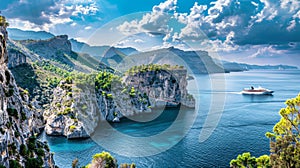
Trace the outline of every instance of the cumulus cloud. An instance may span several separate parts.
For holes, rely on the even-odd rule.
[[[173,36],[173,40],[194,41],[199,41],[199,44],[203,45],[205,43],[215,51],[217,46],[221,50],[227,51],[234,50],[239,46],[258,45],[269,45],[285,47],[289,42],[300,42],[300,26],[300,1],[286,0],[279,1],[273,0],[247,1],[231,0],[218,0],[211,3],[209,8],[205,5],[200,5],[196,2],[189,12],[190,13],[176,14],[177,20],[185,25],[179,32],[175,32]],[[276,48],[266,48],[257,52],[257,55],[263,55],[260,53],[279,54],[283,51],[276,53]]]
[[[27,28],[44,30],[49,31],[49,29],[59,24],[71,23],[72,22],[74,27],[77,24],[72,21],[76,20],[84,20],[86,15],[95,15],[99,10],[95,2],[91,1],[82,1],[78,0],[74,1],[66,0],[59,1],[55,0],[45,0],[41,1],[37,0],[24,0],[20,1],[11,2],[3,12],[10,21],[12,27],[17,27],[24,24]],[[20,23],[16,22],[20,20]]]
[[[167,0],[167,1],[160,3],[160,4],[153,7],[151,12],[144,15],[143,16],[141,20],[134,20],[129,22],[125,21],[124,23],[117,27],[117,29],[125,34],[134,34],[143,32],[158,33],[167,34],[170,30],[168,23],[170,19],[170,13],[175,12],[177,3],[177,0]]]
[[[258,46],[257,52],[251,55],[250,58],[263,58],[274,57],[278,57],[285,53],[287,51],[283,50],[277,50],[273,47],[275,46],[270,45],[268,46]]]

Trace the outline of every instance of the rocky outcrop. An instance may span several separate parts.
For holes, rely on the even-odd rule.
[[[51,104],[49,109],[44,112],[44,116],[47,122],[45,128],[46,133],[47,135],[56,136],[64,136],[69,139],[86,138],[90,136],[88,135],[83,127],[83,123],[77,119],[78,114],[75,110],[74,105],[74,100],[72,90],[72,83],[68,83],[64,81],[62,81],[58,87],[54,90],[53,94],[53,98],[54,98]]]
[[[0,161],[0,165],[8,167],[13,164],[21,167],[30,166],[34,162],[44,167],[54,167],[54,163],[52,154],[49,151],[48,145],[36,139],[35,135],[38,134],[43,126],[43,120],[42,115],[38,113],[33,109],[31,107],[28,100],[28,94],[25,90],[20,90],[17,86],[14,78],[7,66],[8,58],[6,45],[7,37],[7,33],[4,27],[0,27],[0,66],[0,154],[1,152]],[[28,160],[32,161],[30,164]]]
[[[160,65],[144,65],[144,67],[137,67],[137,72],[132,72],[125,76],[124,80],[127,85],[134,88],[142,93],[144,93],[149,96],[151,102],[151,106],[154,107],[176,106],[180,104],[188,107],[195,108],[195,101],[192,95],[189,95],[187,91],[187,70],[182,67],[176,66],[178,67],[171,67],[167,65],[164,67]],[[131,69],[129,72],[133,70]]]
[[[8,68],[13,68],[23,64],[26,64],[26,55],[18,50],[16,49],[10,48],[8,51]]]
[[[0,44],[1,42],[0,48],[0,52],[1,56],[0,61],[0,65],[6,64],[8,61],[7,48],[6,50],[7,46],[6,46],[8,35],[6,29],[4,27],[0,26]]]
[[[86,138],[89,134],[93,133],[94,128],[96,127],[99,121],[119,122],[121,117],[135,115],[144,112],[151,112],[148,96],[139,94],[137,91],[132,91],[132,89],[119,83],[115,86],[108,88],[100,87],[100,85],[91,85],[87,82],[86,84],[81,78],[80,83],[75,82],[76,80],[71,81],[67,80],[61,82],[58,87],[54,90],[53,94],[54,98],[49,110],[44,113],[44,117],[46,118],[47,122],[45,129],[48,135],[59,136],[64,136],[69,139],[76,138]],[[105,72],[100,73],[107,79],[113,76],[111,73]]]
[[[54,59],[58,57],[59,56],[63,56],[64,52],[65,54],[69,54],[72,53],[71,46],[71,44],[69,40],[67,35],[59,35],[61,36],[56,36],[47,40],[27,40],[19,41],[21,44],[25,46],[29,49],[40,55],[41,55],[45,58],[50,59]]]
[[[96,76],[90,75],[77,75],[77,77],[68,77],[65,81],[61,81],[58,87],[54,90],[53,94],[54,98],[50,108],[43,116],[47,119],[46,132],[49,135],[55,135],[65,136],[68,138],[84,138],[93,133],[94,130],[100,121],[120,122],[122,117],[128,117],[144,113],[151,112],[153,107],[160,107],[177,106],[182,105],[193,108],[195,107],[195,101],[193,97],[187,93],[187,70],[178,66],[172,67],[168,65],[164,66],[158,65],[146,65],[139,67],[134,67],[134,73],[131,69],[123,78],[106,71],[99,72]]]

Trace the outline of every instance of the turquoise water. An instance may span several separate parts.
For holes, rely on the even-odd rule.
[[[175,127],[173,131],[178,131],[178,136],[174,134],[162,141],[144,142],[158,149],[176,143],[173,147],[161,153],[152,156],[142,157],[128,157],[117,154],[124,153],[124,150],[132,154],[138,150],[143,150],[143,145],[136,148],[128,148],[135,143],[121,139],[117,139],[118,143],[125,145],[117,151],[111,152],[120,163],[136,163],[137,167],[229,167],[229,162],[239,154],[248,151],[257,156],[269,153],[269,141],[264,135],[266,131],[271,131],[273,126],[280,118],[278,114],[279,109],[283,107],[286,99],[294,97],[300,92],[300,71],[296,70],[282,71],[275,71],[258,71],[238,72],[225,74],[225,89],[218,89],[212,90],[211,83],[212,79],[216,80],[221,79],[223,74],[205,75],[200,75],[196,76],[199,89],[196,89],[195,82],[190,81],[189,86],[189,90],[199,98],[199,108],[196,112],[190,109],[184,109],[186,113],[180,123],[183,124],[187,121],[193,120],[191,116],[196,118],[192,126],[188,130],[187,134],[177,143],[180,138],[180,127]],[[78,158],[80,165],[84,165],[91,161],[91,156],[104,150],[110,151],[96,144],[92,139],[67,141],[65,138],[55,137],[49,137],[42,135],[42,139],[48,141],[51,150],[55,153],[54,157],[55,161],[59,167],[70,167],[73,159]],[[159,117],[152,121],[148,122],[134,122],[128,119],[123,120],[121,123],[112,126],[118,131],[134,137],[141,137],[155,135],[170,127],[178,115],[178,110],[174,109],[167,109]],[[209,128],[204,123],[207,118],[212,96],[217,96],[226,94],[224,110],[209,114],[212,118],[211,123],[216,122],[217,127],[209,138],[203,142],[199,142],[199,137],[201,130]],[[256,86],[260,85],[275,91],[274,96],[244,96],[239,93],[242,89],[251,85]],[[213,105],[215,106],[222,106],[222,101]],[[218,123],[218,117],[221,117]]]

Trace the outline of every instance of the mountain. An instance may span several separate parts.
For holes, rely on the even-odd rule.
[[[15,28],[8,28],[7,30],[10,35],[9,36],[10,39],[17,40],[25,40],[29,39],[36,40],[43,40],[48,39],[54,37],[54,35],[48,32],[42,31],[26,31]]]
[[[196,74],[205,73],[224,73],[224,69],[215,63],[212,59],[208,54],[208,52],[202,51],[185,51],[172,47],[168,48],[151,51],[138,53],[126,56],[117,52],[115,53],[117,54],[109,58],[104,57],[107,65],[112,67],[121,71],[126,71],[124,70],[131,68],[129,67],[145,64],[164,64],[177,65],[181,65],[187,68],[191,72]]]
[[[78,41],[74,39],[70,39],[71,44],[72,46],[72,50],[75,52],[81,53],[85,53],[90,55],[98,59],[104,55],[106,51],[111,47],[107,46],[91,46],[85,43],[81,42]]]
[[[78,41],[74,39],[70,39],[71,44],[72,46],[72,50],[79,53],[86,53],[96,58],[97,59],[107,58],[112,57],[118,55],[130,55],[138,53],[139,51],[134,48],[131,47],[121,48],[106,46],[91,46],[85,43],[81,42]]]
[[[68,36],[66,35],[59,35],[61,36],[56,36],[46,40],[25,40],[15,41],[15,44],[16,43],[24,48],[28,49],[32,55],[38,56],[41,60],[45,60],[52,61],[53,64],[61,68],[67,67],[69,67],[64,69],[72,69],[76,70],[80,72],[89,72],[96,71],[99,66],[105,67],[106,66],[102,64],[93,57],[92,57],[87,54],[83,53],[77,53],[72,50],[71,42],[68,40]]]
[[[222,61],[219,63],[221,67],[222,65],[224,69],[228,71],[239,71],[256,70],[283,70],[294,69],[298,69],[298,68],[294,66],[284,65],[254,65],[242,63],[230,62],[226,61]]]

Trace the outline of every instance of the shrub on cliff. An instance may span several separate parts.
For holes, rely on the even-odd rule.
[[[9,25],[9,23],[7,22],[5,17],[4,16],[0,16],[0,26],[8,27]]]

